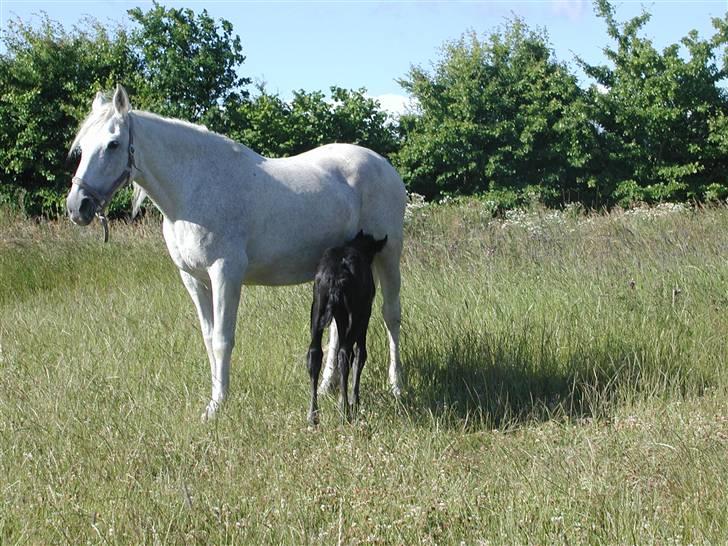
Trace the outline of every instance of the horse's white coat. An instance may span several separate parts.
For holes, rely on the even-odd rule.
[[[127,94],[119,85],[110,103],[98,97],[74,144],[81,149],[81,160],[76,174],[102,193],[127,163],[129,116],[133,116],[135,155],[134,178],[163,214],[163,233],[170,254],[197,309],[212,375],[212,396],[204,415],[212,416],[228,393],[231,350],[234,344],[236,318],[242,284],[279,285],[301,283],[312,279],[318,260],[328,246],[341,245],[361,230],[377,238],[388,237],[387,245],[375,261],[375,272],[382,288],[384,320],[389,334],[390,355],[389,378],[393,393],[400,393],[400,368],[398,346],[400,322],[400,261],[406,193],[400,177],[387,161],[370,150],[353,145],[331,144],[288,159],[266,159],[244,146],[198,126],[144,112],[131,111]],[[84,225],[94,219],[83,206],[84,189],[74,184],[66,200],[71,220]],[[328,386],[335,369],[331,350],[325,367],[322,388]],[[333,328],[330,343],[337,344]]]

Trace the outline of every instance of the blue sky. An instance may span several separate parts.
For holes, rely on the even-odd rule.
[[[395,80],[404,76],[413,64],[428,67],[437,57],[444,41],[456,39],[469,29],[485,35],[515,15],[522,17],[531,28],[545,28],[558,59],[573,64],[574,53],[593,63],[603,62],[602,48],[608,41],[603,22],[596,19],[590,0],[452,1],[270,1],[217,0],[213,1],[160,1],[165,6],[188,7],[198,12],[206,9],[211,16],[229,20],[242,41],[246,61],[241,73],[266,83],[267,88],[288,98],[295,89],[326,90],[332,85],[353,88],[366,87],[370,95],[383,98],[382,103],[394,105],[403,92]],[[645,31],[659,49],[677,41],[693,28],[705,37],[712,35],[711,17],[724,17],[728,9],[728,0],[662,0],[647,2],[614,0],[618,20],[625,20],[647,9],[653,16]],[[69,29],[85,15],[91,15],[103,22],[128,24],[126,9],[137,6],[149,8],[152,1],[96,0],[0,0],[0,27],[5,29],[9,19],[20,17],[24,21],[38,20],[33,15],[43,11]]]

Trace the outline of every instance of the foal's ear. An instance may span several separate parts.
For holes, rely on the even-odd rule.
[[[388,238],[387,234],[383,239],[376,241],[376,239],[374,244],[375,248],[375,253],[377,253],[381,251],[384,247],[388,239]]]
[[[113,97],[113,103],[116,114],[123,116],[127,114],[131,108],[129,99],[126,90],[118,83]]]

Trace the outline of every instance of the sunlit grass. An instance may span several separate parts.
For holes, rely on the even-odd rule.
[[[578,211],[518,213],[497,221],[478,202],[417,209],[410,216],[404,261],[402,354],[407,387],[400,404],[387,393],[385,335],[378,317],[371,326],[369,361],[362,377],[362,416],[355,425],[341,427],[334,399],[322,400],[322,424],[315,432],[306,427],[307,375],[304,368],[311,286],[245,289],[241,307],[230,400],[219,418],[206,425],[199,418],[210,391],[209,371],[193,308],[166,251],[154,219],[137,226],[112,225],[112,243],[102,245],[99,230],[77,228],[66,223],[38,224],[0,213],[0,543],[386,543],[390,544],[723,543],[728,539],[728,509],[724,495],[728,481],[728,397],[725,367],[728,351],[728,209],[647,211],[585,216]]]

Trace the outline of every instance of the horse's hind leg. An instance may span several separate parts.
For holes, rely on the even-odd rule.
[[[389,383],[393,394],[398,398],[401,393],[401,369],[399,349],[399,337],[401,318],[400,293],[401,282],[400,271],[400,257],[402,249],[402,242],[390,238],[381,253],[377,255],[374,262],[376,274],[380,284],[383,300],[382,313],[388,334],[390,358],[389,371]]]
[[[319,423],[317,400],[317,384],[322,362],[323,353],[321,348],[322,330],[312,326],[312,339],[309,347],[307,363],[311,382],[311,395],[308,416],[308,421],[310,425],[314,426]]]
[[[336,321],[332,321],[329,328],[329,341],[326,362],[324,368],[323,375],[319,389],[320,393],[327,393],[333,390],[339,381],[339,370],[337,360],[337,356],[339,341],[338,331],[336,325]]]

